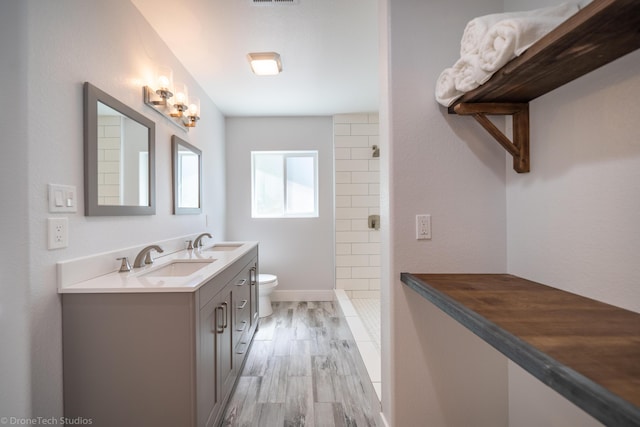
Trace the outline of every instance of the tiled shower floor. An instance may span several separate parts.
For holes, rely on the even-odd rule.
[[[381,348],[381,337],[380,312],[381,308],[380,303],[380,299],[356,299],[352,298],[351,301],[363,324],[379,353]]]
[[[336,299],[354,338],[361,356],[378,397],[380,400],[381,394],[381,362],[380,339],[380,300],[370,299],[350,300],[343,290],[335,290]],[[360,311],[356,310],[356,305],[359,307]]]

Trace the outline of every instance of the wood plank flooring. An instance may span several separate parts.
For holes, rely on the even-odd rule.
[[[344,318],[340,317],[334,302],[273,302],[273,315],[262,319],[235,390],[231,397],[222,422],[222,426],[289,427],[376,427],[381,407]]]

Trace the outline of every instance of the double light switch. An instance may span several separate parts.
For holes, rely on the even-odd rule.
[[[48,184],[48,204],[50,213],[63,212],[77,212],[77,196],[76,187],[72,186],[53,184]]]

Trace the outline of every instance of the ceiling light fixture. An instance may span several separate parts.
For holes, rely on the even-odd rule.
[[[247,57],[250,63],[252,71],[258,76],[277,75],[282,71],[282,64],[279,53],[274,52],[260,52],[256,53],[249,53]]]

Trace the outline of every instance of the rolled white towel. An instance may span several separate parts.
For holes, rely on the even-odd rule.
[[[437,80],[435,91],[435,97],[438,103],[446,107],[450,106],[453,102],[463,95],[463,93],[455,89],[455,80],[457,71],[453,68],[445,68],[440,75]]]
[[[474,54],[479,52],[482,41],[484,37],[492,26],[503,20],[526,17],[545,16],[552,16],[561,17],[565,19],[577,12],[580,7],[592,0],[583,0],[582,5],[575,2],[569,2],[554,6],[527,11],[499,13],[486,15],[475,18],[468,22],[463,32],[460,49],[460,56],[463,57],[468,54]]]
[[[486,34],[480,46],[479,57],[479,65],[481,69],[487,72],[495,72],[512,59],[521,54],[533,44],[564,21],[567,18],[555,16],[531,16],[523,18],[514,18],[501,21],[493,25]]]
[[[512,18],[522,14],[522,13],[514,12],[516,13],[499,13],[486,15],[475,18],[468,22],[463,32],[460,47],[460,56],[463,57],[470,54],[478,54],[480,44],[483,38],[491,26],[502,20]]]
[[[457,71],[454,73],[455,79],[455,87],[457,91],[464,92],[471,91],[487,81],[491,77],[491,73],[489,73],[480,68],[479,61],[479,56],[476,54],[472,55],[468,54],[459,59],[452,68]]]

